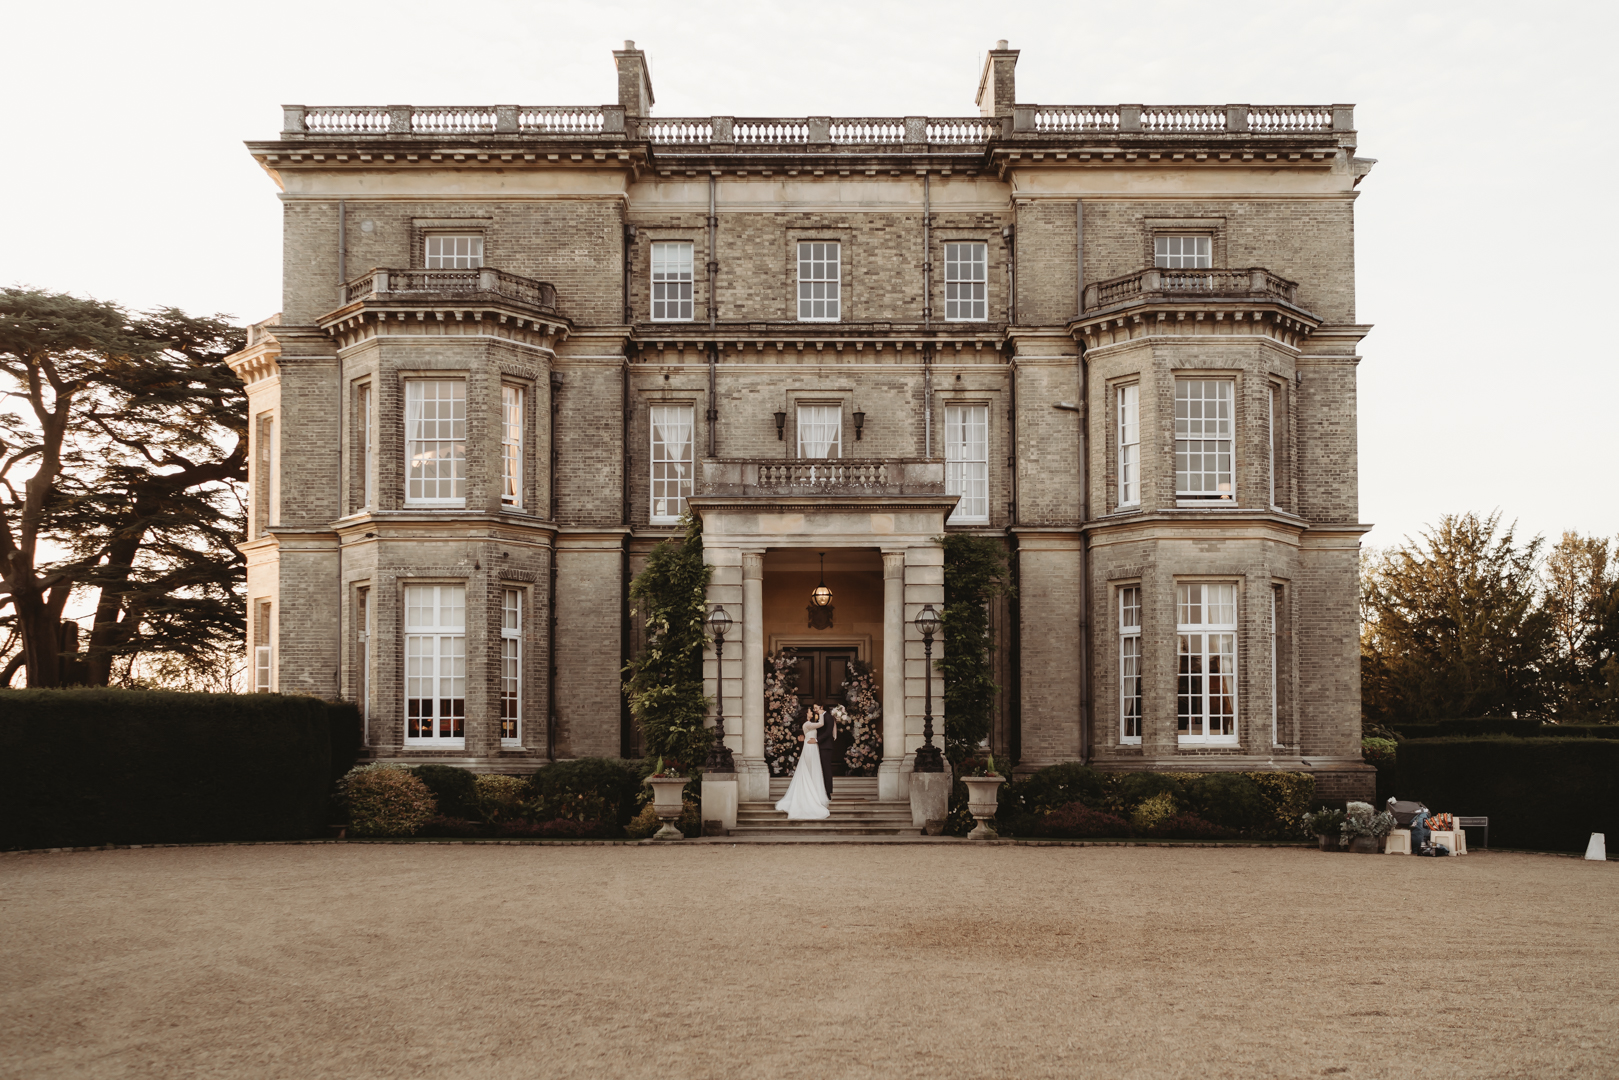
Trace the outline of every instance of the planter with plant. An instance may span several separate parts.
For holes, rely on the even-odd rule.
[[[1340,843],[1345,816],[1345,811],[1323,808],[1315,812],[1303,814],[1301,821],[1306,833],[1314,833],[1318,838],[1320,851],[1340,851]]]
[[[684,835],[676,824],[682,813],[684,806],[683,794],[689,781],[688,777],[682,775],[676,762],[665,763],[664,759],[660,758],[653,773],[645,780],[654,790],[654,811],[664,825],[651,837],[656,840],[674,840],[683,839]]]
[[[1395,823],[1393,815],[1386,811],[1379,813],[1370,804],[1362,802],[1349,802],[1342,822],[1339,845],[1354,853],[1378,853],[1380,849],[1380,840],[1388,836]]]

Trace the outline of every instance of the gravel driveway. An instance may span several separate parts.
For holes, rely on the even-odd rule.
[[[1360,856],[1293,849],[1072,848],[915,846],[677,847],[358,845],[216,847],[0,856],[0,1077],[65,1077],[816,1077],[1593,1077],[1619,1074],[1619,865],[1499,852],[1444,859]]]

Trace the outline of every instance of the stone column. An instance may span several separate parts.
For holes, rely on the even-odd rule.
[[[906,714],[904,656],[905,614],[904,594],[905,551],[883,551],[884,594],[883,647],[882,665],[883,681],[883,732],[884,754],[878,773],[878,796],[884,800],[909,798],[903,770],[906,760],[905,718]]]
[[[742,618],[742,755],[737,764],[740,784],[739,798],[744,801],[764,801],[769,799],[769,773],[765,763],[764,672],[765,655],[762,612],[762,585],[763,551],[743,551],[742,556],[743,581]]]

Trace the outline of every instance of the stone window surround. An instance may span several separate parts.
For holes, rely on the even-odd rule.
[[[483,251],[482,262],[484,266],[494,266],[495,262],[491,253],[490,236],[494,221],[493,217],[468,217],[464,218],[413,218],[411,222],[410,247],[409,259],[411,268],[426,268],[426,239],[429,234],[477,234],[483,238]]]
[[[786,422],[783,433],[784,455],[788,460],[800,460],[798,452],[798,410],[800,405],[834,405],[840,407],[840,447],[839,460],[857,457],[853,452],[853,432],[854,390],[850,388],[829,390],[815,389],[788,389],[785,393]]]
[[[1146,217],[1142,218],[1143,232],[1143,267],[1153,267],[1155,263],[1155,238],[1160,235],[1205,235],[1211,238],[1211,268],[1227,267],[1227,218],[1223,217],[1189,217],[1181,218],[1159,217]]]
[[[706,234],[703,227],[644,225],[636,224],[635,242],[630,246],[632,279],[644,282],[645,296],[637,298],[632,295],[632,302],[644,307],[644,319],[652,322],[651,244],[667,242],[684,242],[693,245],[693,318],[689,320],[657,320],[661,323],[689,323],[699,321],[699,312],[706,318],[706,308],[708,301],[706,263],[709,257],[706,247]],[[632,264],[637,258],[641,264],[639,270]]]
[[[859,315],[855,308],[852,290],[856,230],[847,224],[825,227],[787,227],[782,230],[785,241],[783,277],[786,308],[782,321],[831,325],[859,321]],[[816,242],[835,243],[839,244],[839,318],[835,320],[800,320],[799,315],[798,286],[798,245],[802,242]]]

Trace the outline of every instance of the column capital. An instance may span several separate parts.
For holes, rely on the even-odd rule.
[[[904,550],[892,551],[884,550],[882,554],[885,579],[903,579],[906,559],[906,554]]]
[[[764,551],[750,551],[744,550],[742,554],[743,580],[762,580]]]

